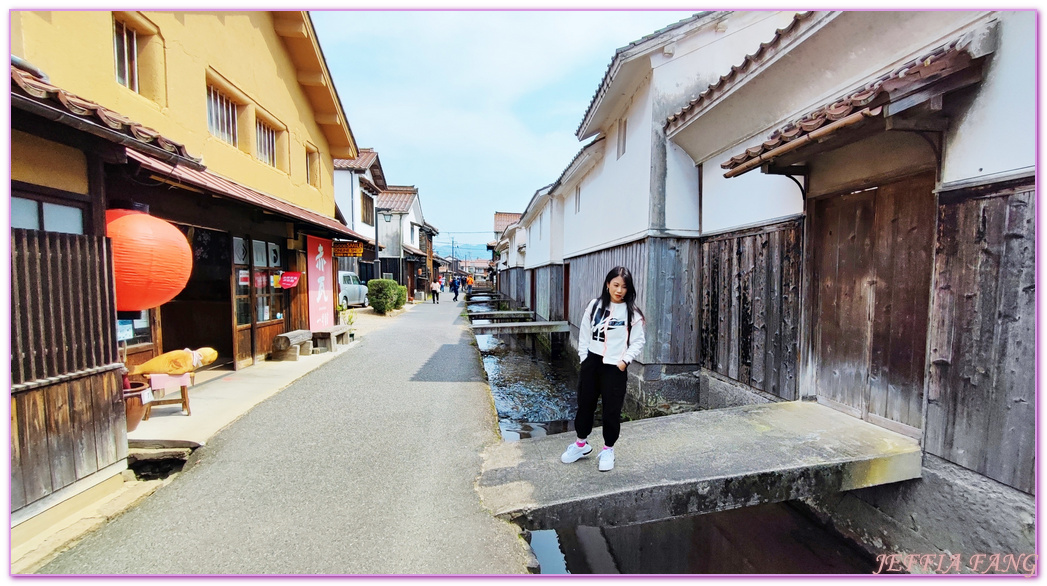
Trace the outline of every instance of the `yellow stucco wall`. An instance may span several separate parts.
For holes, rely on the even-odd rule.
[[[113,13],[108,11],[13,11],[12,16],[12,54],[22,57],[45,72],[54,84],[87,99],[93,100],[186,145],[189,154],[202,158],[208,169],[242,184],[328,216],[334,216],[333,165],[327,140],[314,119],[314,112],[297,79],[298,73],[273,25],[273,17],[267,12],[143,12],[131,14],[156,34],[145,35],[140,63],[142,93],[136,93],[116,82],[113,40]],[[207,121],[207,73],[231,84],[245,97],[286,127],[283,156],[288,173],[255,159],[254,128],[240,130],[250,138],[237,148],[209,134]],[[306,182],[306,144],[319,149],[321,168],[319,188]]]
[[[16,130],[11,130],[12,147],[11,154],[11,179],[80,194],[88,194],[88,179],[86,155],[78,149],[50,141]]]

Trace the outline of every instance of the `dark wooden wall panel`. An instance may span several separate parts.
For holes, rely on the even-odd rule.
[[[799,219],[764,227],[703,238],[694,256],[700,263],[701,285],[696,312],[699,316],[697,338],[700,342],[699,362],[703,367],[753,387],[786,399],[797,399],[798,328],[802,223]]]
[[[698,239],[670,238],[650,238],[646,241],[648,261],[646,284],[646,330],[647,340],[643,357],[647,363],[681,365],[693,372],[699,363],[699,316],[700,300],[699,291],[701,244]]]
[[[78,377],[54,384],[36,387],[12,394],[11,456],[12,511],[20,509],[127,457],[126,419],[118,370],[109,370],[91,375]]]
[[[536,303],[535,310],[539,320],[563,320],[564,291],[563,284],[563,265],[548,265],[534,269],[533,273],[535,281]]]
[[[599,296],[607,273],[616,266],[622,266],[628,268],[632,274],[637,293],[636,304],[642,308],[646,307],[646,298],[650,294],[647,284],[647,239],[635,242],[621,245],[569,259],[571,270],[569,301],[571,305],[568,312],[572,325],[577,327],[581,321],[583,312],[590,301]]]
[[[255,325],[255,343],[256,341],[255,352],[256,356],[264,356],[269,354],[272,350],[272,346],[274,338],[286,331],[285,324],[281,321],[264,325]]]
[[[925,449],[931,453],[1032,494],[1035,482],[1035,193],[1030,186],[997,194],[939,204],[937,239],[934,263],[935,280],[930,317]]]

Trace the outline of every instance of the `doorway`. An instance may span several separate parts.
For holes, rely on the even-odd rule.
[[[930,288],[933,257],[935,215],[934,172],[928,172],[858,191],[811,201],[812,288],[813,292],[812,347],[815,389],[818,401],[894,431],[919,438],[921,428]]]

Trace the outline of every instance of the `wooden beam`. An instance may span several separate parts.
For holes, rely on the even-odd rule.
[[[274,19],[274,29],[279,36],[287,38],[299,38],[303,39],[308,38],[308,30],[305,23],[301,21],[286,19]]]
[[[944,132],[947,130],[949,121],[947,118],[928,118],[906,119],[895,117],[888,117],[886,120],[886,130],[933,132]]]
[[[341,121],[337,114],[333,113],[316,113],[314,118],[317,124],[331,126],[341,126]]]
[[[297,79],[300,85],[318,87],[327,87],[327,81],[322,72],[298,72]]]

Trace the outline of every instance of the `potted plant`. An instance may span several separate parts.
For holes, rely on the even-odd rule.
[[[344,325],[350,326],[349,335],[350,342],[353,342],[355,339],[355,331],[352,327],[355,321],[356,314],[354,309],[350,309],[345,312],[345,316]]]

